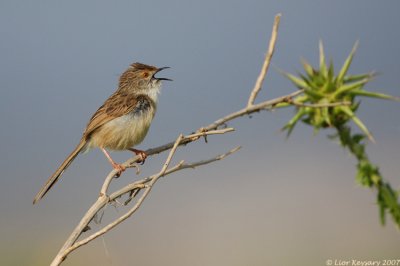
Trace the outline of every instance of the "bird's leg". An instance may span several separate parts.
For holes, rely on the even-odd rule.
[[[122,166],[122,165],[115,162],[111,157],[107,151],[103,148],[101,148],[101,149],[115,170],[116,169],[118,171],[117,176],[121,176],[120,175],[124,170],[125,172],[126,167]]]
[[[140,161],[142,165],[143,165],[147,157],[147,153],[146,155],[145,151],[132,148],[129,148],[129,150],[135,153],[135,154],[140,156],[141,157]]]

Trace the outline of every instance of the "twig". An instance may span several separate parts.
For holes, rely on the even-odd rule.
[[[199,166],[205,165],[216,161],[221,160],[237,151],[241,149],[241,146],[239,146],[231,150],[226,153],[222,154],[210,159],[206,160],[198,161],[199,162],[185,164],[183,160],[174,167],[169,169],[167,174],[169,174],[183,169],[187,169],[189,168],[193,169]]]
[[[328,107],[345,106],[350,106],[351,104],[351,102],[343,102],[325,103],[313,104],[301,103],[293,101],[291,104],[296,106],[299,107],[303,107],[320,108]]]
[[[328,107],[345,106],[350,106],[352,103],[348,101],[337,102],[327,103],[320,103],[312,104],[299,102],[294,100],[293,97],[288,97],[290,98],[285,99],[284,103],[285,102],[292,105],[299,107],[303,107],[320,108]]]
[[[262,67],[261,71],[257,79],[254,87],[252,91],[248,100],[247,107],[251,107],[253,104],[258,94],[261,89],[263,82],[268,71],[269,66],[274,52],[277,36],[279,25],[281,15],[280,13],[275,16],[275,17],[271,36],[267,53],[265,57],[264,63]]]
[[[203,128],[200,128],[197,133],[194,133],[185,137],[185,139],[192,140],[196,140],[200,137],[209,135],[222,134],[223,134],[234,131],[234,128],[229,127],[231,128],[226,128],[215,130],[207,130]]]

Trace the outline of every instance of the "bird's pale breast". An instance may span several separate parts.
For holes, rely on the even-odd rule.
[[[113,150],[124,150],[132,147],[142,142],[145,137],[147,133],[154,115],[154,108],[145,112],[139,113],[132,112],[123,116],[114,119],[105,124],[98,129],[91,137],[89,144],[90,147],[96,146],[106,148]]]

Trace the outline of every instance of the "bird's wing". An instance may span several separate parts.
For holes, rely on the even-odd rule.
[[[108,122],[116,118],[120,117],[129,113],[134,110],[137,105],[140,98],[132,94],[115,93],[109,97],[104,103],[96,112],[89,121],[83,134],[84,137],[87,138],[97,129]]]

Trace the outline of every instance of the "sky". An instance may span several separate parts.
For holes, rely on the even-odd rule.
[[[48,265],[72,230],[97,196],[103,180],[111,168],[101,151],[96,149],[77,158],[59,181],[38,205],[31,205],[34,195],[78,142],[89,118],[116,88],[119,75],[134,61],[162,67],[170,66],[162,75],[175,81],[163,84],[157,113],[145,141],[136,148],[145,149],[174,140],[180,133],[188,134],[225,115],[243,108],[258,75],[267,48],[274,16],[282,12],[278,40],[271,68],[256,102],[288,94],[296,89],[276,69],[281,69],[294,73],[301,70],[300,58],[305,58],[315,66],[318,61],[318,41],[323,41],[327,54],[339,68],[356,41],[360,42],[350,73],[355,74],[376,71],[380,73],[366,89],[400,96],[399,1],[239,1],[4,1],[0,1],[0,118],[2,125],[0,132],[0,214],[0,265]],[[299,125],[288,140],[280,129],[294,113],[292,109],[260,113],[228,123],[237,130],[227,135],[209,137],[209,144],[201,142],[180,148],[175,160],[195,161],[212,157],[239,145],[243,147],[239,152],[219,162],[192,170],[182,171],[160,180],[137,213],[113,231],[71,254],[62,265],[230,265],[326,265],[327,260],[370,260],[399,259],[400,233],[389,219],[386,226],[381,226],[374,192],[359,186],[355,181],[355,160],[335,142],[325,138],[331,131],[314,135],[311,128]],[[377,142],[368,144],[367,151],[372,161],[378,164],[383,175],[397,190],[399,186],[400,124],[400,103],[367,99],[361,103],[359,115],[372,132]],[[114,189],[159,170],[167,154],[147,159],[139,177],[131,169],[113,184]],[[112,158],[121,163],[133,155],[127,152],[114,152]],[[109,206],[105,211],[109,218],[119,214],[125,209]]]

